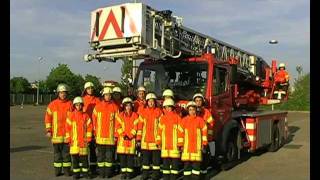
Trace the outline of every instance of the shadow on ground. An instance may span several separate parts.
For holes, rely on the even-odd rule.
[[[25,151],[29,151],[41,149],[45,148],[45,146],[38,146],[33,145],[29,146],[24,146],[20,147],[10,148],[10,153],[21,152]]]

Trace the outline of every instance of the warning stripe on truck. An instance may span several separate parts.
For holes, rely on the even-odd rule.
[[[250,143],[251,143],[251,148],[249,149],[254,150],[256,149],[256,134],[257,136],[256,122],[255,118],[247,118],[246,121],[246,128]]]

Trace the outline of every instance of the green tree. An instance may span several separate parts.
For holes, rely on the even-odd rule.
[[[97,77],[92,75],[87,74],[84,79],[85,79],[85,82],[92,82],[94,84],[94,88],[95,92],[94,90],[96,96],[100,96],[100,92],[99,94],[100,91],[103,87],[100,81],[100,78]]]
[[[47,78],[46,83],[47,86],[50,91],[51,92],[55,91],[58,85],[58,84],[63,83],[67,84],[69,86],[71,98],[81,95],[82,89],[84,82],[84,80],[82,76],[80,75],[75,75],[70,69],[67,64],[58,64],[58,66],[57,67],[52,69]]]
[[[31,85],[27,79],[23,77],[13,77],[10,81],[10,92],[15,93],[29,93],[31,90]]]
[[[128,60],[129,59],[124,59],[122,64],[121,71],[122,74],[121,78],[121,82],[120,84],[121,88],[124,92],[124,94],[125,94],[129,93],[127,91],[130,86],[130,81],[134,80],[132,78],[132,69],[133,65],[132,61]]]

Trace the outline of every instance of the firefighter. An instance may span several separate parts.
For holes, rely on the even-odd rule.
[[[73,178],[78,180],[80,176],[80,172],[82,172],[84,177],[89,178],[88,171],[88,144],[90,143],[92,136],[92,124],[91,119],[87,113],[83,111],[84,102],[81,97],[77,97],[73,99],[73,103],[75,110],[71,113],[69,115],[66,121],[66,135],[67,141],[70,145],[70,152],[72,160]]]
[[[177,179],[179,173],[180,153],[180,149],[183,145],[183,130],[181,126],[181,119],[179,115],[174,110],[174,102],[171,98],[164,100],[163,106],[166,110],[164,111],[164,115],[160,117],[160,121],[158,127],[156,141],[157,145],[161,150],[161,156],[163,163],[162,169],[163,175],[164,180]]]
[[[201,168],[200,167],[202,159],[203,161],[202,155],[207,148],[206,147],[208,143],[207,140],[207,126],[205,122],[202,117],[196,115],[196,104],[193,100],[187,103],[188,115],[182,119],[182,123],[181,125],[184,131],[183,142],[184,142],[182,154],[181,159],[184,163],[184,179],[200,179],[200,173]]]
[[[204,103],[205,99],[203,95],[200,93],[196,93],[193,97],[194,102],[195,102],[197,107],[196,110],[196,114],[201,117],[202,117],[207,126],[208,130],[207,129],[208,135],[208,142],[213,141],[214,132],[213,134],[214,122],[215,122],[210,112],[207,108],[204,107]],[[210,147],[206,146],[207,147],[205,155],[204,153],[202,154],[203,158],[203,160],[201,163],[201,175],[205,176],[207,172],[207,168],[209,164],[210,158],[211,157],[210,154],[209,148]]]
[[[146,104],[145,98],[146,92],[146,91],[145,87],[141,86],[137,89],[137,98],[134,102],[134,111],[137,112],[139,111],[139,108],[143,108]]]
[[[91,82],[86,82],[84,86],[84,92],[83,90],[82,96],[84,103],[83,107],[83,111],[87,113],[92,120],[92,115],[94,107],[99,103],[99,98],[94,96],[94,84]],[[96,172],[97,163],[96,148],[96,144],[93,135],[92,140],[91,142],[90,140],[89,149],[89,154],[90,170],[91,174],[95,174]]]
[[[67,99],[68,88],[66,84],[59,84],[57,88],[58,98],[52,101],[48,106],[45,114],[45,118],[46,136],[50,138],[53,144],[54,154],[54,163],[53,163],[55,170],[55,175],[59,177],[62,173],[62,169],[66,176],[71,176],[70,170],[71,164],[71,160],[69,152],[69,146],[65,137],[65,127],[67,115],[69,113],[72,111],[72,102]]]
[[[174,100],[174,92],[170,89],[165,89],[163,92],[162,96],[164,101],[167,99],[171,99]],[[183,109],[179,106],[176,104],[174,110],[175,111],[181,116],[179,117],[182,117],[183,111]],[[166,108],[164,108],[163,111],[166,111]]]
[[[98,103],[94,109],[92,117],[93,119],[93,130],[96,142],[98,153],[97,152],[98,168],[99,176],[103,178],[107,176],[107,177],[111,177],[113,175],[114,169],[113,167],[115,159],[115,151],[116,145],[114,133],[115,128],[114,126],[115,122],[115,118],[118,112],[118,106],[113,102],[111,98],[112,94],[112,89],[108,87],[105,87],[102,92],[103,100],[99,103]]]
[[[117,86],[112,89],[113,92],[112,97],[114,101],[117,105],[119,109],[121,109],[122,93],[122,91],[120,87]]]
[[[157,96],[153,93],[147,93],[146,99],[147,107],[142,109],[139,112],[140,118],[139,129],[139,133],[141,130],[142,136],[141,140],[142,160],[142,180],[146,180],[150,177],[155,180],[160,179],[160,172],[161,154],[160,150],[156,144],[156,138],[159,120],[162,114],[162,110],[156,106],[156,102]]]
[[[116,133],[118,138],[117,149],[117,153],[119,157],[121,169],[121,179],[129,179],[133,178],[134,166],[134,156],[136,152],[136,141],[140,141],[139,136],[137,136],[139,119],[139,115],[135,112],[133,112],[133,102],[131,98],[127,97],[123,99],[122,104],[124,108],[124,111],[119,114],[116,119]]]
[[[287,71],[286,72],[285,68],[286,70],[285,65],[284,63],[280,63],[279,66],[279,68],[277,72],[276,73],[274,78],[277,86],[277,89],[282,89],[283,91],[287,91],[287,89],[289,81],[289,75]]]

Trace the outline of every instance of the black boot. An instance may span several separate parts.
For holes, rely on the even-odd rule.
[[[171,174],[170,176],[170,180],[176,180],[178,177],[178,175],[176,174]]]
[[[57,177],[61,175],[62,175],[62,168],[60,167],[56,167],[54,168],[55,170],[55,176]]]
[[[90,174],[93,175],[97,174],[96,169],[97,171],[97,166],[95,165],[91,165],[90,168]]]
[[[99,177],[101,178],[105,178],[105,171],[104,167],[100,167],[99,170]]]
[[[121,179],[123,180],[127,179],[127,173],[126,172],[122,172],[121,175]]]
[[[87,179],[91,179],[91,177],[89,173],[88,172],[84,172],[83,174],[82,172],[82,177]]]
[[[191,177],[192,180],[200,180],[200,176],[198,175],[192,174]]]
[[[74,173],[73,175],[73,179],[75,180],[80,178],[80,173]]]
[[[72,175],[70,169],[70,167],[63,167],[63,171],[65,176],[71,176]]]
[[[170,180],[170,174],[163,174],[163,179],[166,180]]]
[[[141,180],[147,180],[149,176],[149,170],[144,170],[142,171]]]
[[[160,170],[153,170],[151,176],[152,180],[159,180],[160,178]]]
[[[127,174],[126,180],[127,179],[128,180],[133,178],[134,173],[132,172],[128,173]]]
[[[111,167],[106,167],[105,170],[105,176],[109,178],[111,178],[114,174],[113,168]]]

